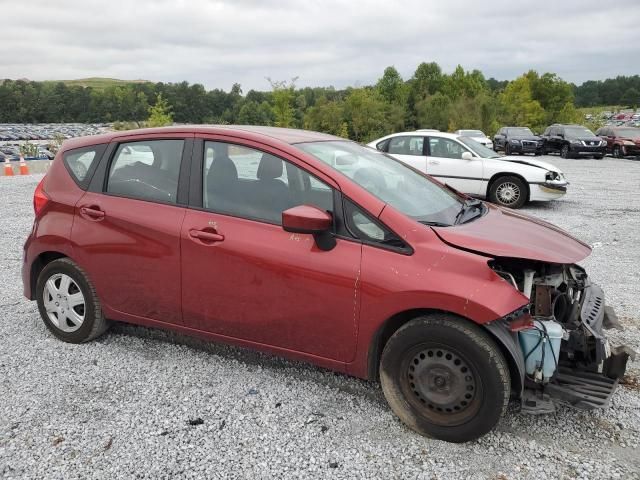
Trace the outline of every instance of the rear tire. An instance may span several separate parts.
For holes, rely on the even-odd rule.
[[[515,209],[520,208],[526,203],[528,195],[528,190],[527,186],[519,177],[511,176],[502,176],[493,181],[489,189],[489,198],[492,203],[502,206]]]
[[[85,272],[69,258],[61,258],[51,262],[45,266],[38,277],[36,287],[36,298],[40,314],[47,328],[59,339],[71,343],[82,343],[95,339],[106,331],[109,325],[103,314],[100,301],[91,282]]]
[[[446,313],[439,313],[416,318],[403,326],[389,339],[383,350],[380,367],[380,379],[384,394],[393,412],[410,428],[422,435],[456,443],[474,440],[492,430],[506,410],[510,394],[510,378],[508,366],[499,348],[485,331],[463,319]]]
[[[594,156],[594,159],[599,160],[603,159],[603,155],[598,155]]]

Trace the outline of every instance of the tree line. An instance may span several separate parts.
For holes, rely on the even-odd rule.
[[[487,80],[479,70],[467,71],[460,65],[451,74],[445,73],[436,62],[420,64],[410,78],[404,79],[394,67],[387,67],[374,85],[348,88],[339,90],[332,87],[296,87],[296,79],[285,81],[268,80],[271,87],[269,91],[250,90],[244,94],[240,84],[234,84],[229,93],[220,89],[206,90],[201,84],[141,82],[94,88],[55,82],[37,82],[21,80],[4,80],[0,85],[0,123],[40,123],[73,122],[93,123],[116,122],[120,126],[147,120],[151,112],[152,124],[158,124],[158,118],[179,123],[248,124],[304,128],[327,132],[360,141],[365,141],[395,131],[423,128],[433,128],[441,130],[480,129],[491,135],[502,125],[525,125],[537,132],[553,122],[580,122],[585,120],[575,107],[605,104],[638,104],[640,76],[586,82],[577,87],[550,73],[539,74],[532,70],[511,81]]]

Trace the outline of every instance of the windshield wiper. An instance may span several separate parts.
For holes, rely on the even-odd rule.
[[[465,200],[461,209],[456,215],[454,222],[454,226],[456,224],[463,223],[462,220],[465,214],[470,210],[478,208],[480,213],[478,214],[482,216],[483,206],[483,202],[477,199],[470,198]],[[479,215],[474,216],[470,218],[474,218]]]
[[[451,224],[443,223],[444,222],[430,221],[419,221],[419,223],[430,226],[444,227],[448,227],[452,225]]]

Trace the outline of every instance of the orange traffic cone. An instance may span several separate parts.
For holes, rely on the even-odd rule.
[[[29,169],[27,164],[26,163],[23,155],[20,155],[20,160],[19,167],[20,175],[28,175],[29,173]]]
[[[11,165],[9,159],[9,157],[5,157],[4,168],[4,175],[7,176],[12,176],[14,175],[12,166]]]

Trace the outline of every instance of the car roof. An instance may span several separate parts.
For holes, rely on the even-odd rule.
[[[240,125],[185,125],[180,126],[148,128],[124,131],[114,131],[103,134],[72,138],[65,140],[65,149],[78,148],[103,143],[107,143],[122,137],[140,136],[156,134],[173,134],[177,133],[194,134],[219,134],[228,135],[234,133],[257,140],[276,140],[283,143],[290,144],[318,141],[330,141],[334,140],[349,141],[341,137],[318,132],[297,129],[262,126]]]
[[[417,130],[415,131],[410,131],[393,133],[381,138],[373,141],[374,142],[393,137],[398,136],[421,136],[425,135],[430,136],[436,136],[454,139],[462,136],[457,134],[438,131],[433,131]]]

